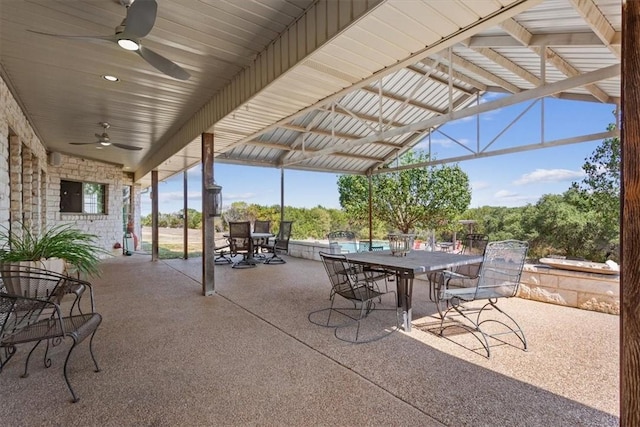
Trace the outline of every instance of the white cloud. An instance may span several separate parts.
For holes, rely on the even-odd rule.
[[[583,178],[585,175],[583,170],[575,171],[564,169],[536,169],[535,171],[523,175],[512,183],[515,185],[524,185],[543,182],[553,182],[574,181]]]
[[[165,192],[160,191],[160,202],[164,203],[174,201],[183,201],[183,191]],[[201,191],[189,191],[187,194],[187,199],[192,200],[197,200],[201,199]]]
[[[493,195],[497,199],[512,199],[520,197],[519,193],[515,193],[507,190],[500,190]]]

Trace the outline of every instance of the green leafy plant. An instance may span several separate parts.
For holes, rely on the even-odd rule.
[[[23,223],[18,230],[9,229],[0,226],[0,261],[5,262],[36,261],[53,258],[59,258],[64,260],[77,271],[90,275],[99,275],[100,254],[107,254],[106,250],[96,245],[96,235],[86,233],[75,228],[70,224],[60,224],[47,229],[37,235]]]

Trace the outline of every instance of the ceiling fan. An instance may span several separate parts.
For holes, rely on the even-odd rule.
[[[141,147],[132,146],[111,142],[110,138],[106,131],[110,126],[110,124],[106,122],[100,122],[99,125],[103,127],[104,131],[100,134],[96,133],[95,135],[98,139],[97,141],[84,143],[72,142],[69,144],[74,145],[82,145],[99,144],[100,146],[109,146],[111,145],[120,148],[128,150],[142,150]],[[103,148],[99,147],[97,148]]]
[[[148,48],[143,47],[140,40],[146,36],[152,29],[156,20],[157,4],[155,0],[119,0],[122,5],[126,6],[126,16],[123,20],[120,25],[115,28],[115,34],[111,36],[80,36],[53,34],[32,30],[27,30],[31,32],[48,36],[78,40],[114,42],[124,49],[135,52],[151,65],[163,73],[180,80],[187,80],[191,77],[189,73],[175,63]]]

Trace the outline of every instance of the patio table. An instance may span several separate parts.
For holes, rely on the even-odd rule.
[[[349,262],[392,271],[396,273],[397,295],[397,305],[402,308],[403,316],[403,327],[406,332],[411,332],[412,301],[413,279],[417,276],[469,264],[482,263],[483,255],[464,255],[446,252],[412,251],[404,256],[393,256],[390,250],[385,251],[353,253],[343,254]]]
[[[254,232],[252,230],[251,235],[252,241],[253,241],[255,245],[255,242],[262,239],[268,239],[276,236],[272,233],[268,233]],[[251,252],[247,254],[247,258],[250,259],[257,260],[254,256],[253,251],[249,251]],[[229,234],[230,233],[227,232],[223,233],[223,237],[228,238],[229,238]]]

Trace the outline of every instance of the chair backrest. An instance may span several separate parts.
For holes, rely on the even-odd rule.
[[[357,289],[357,273],[363,271],[359,266],[353,265],[347,262],[344,255],[321,252],[319,254],[324,265],[332,287],[332,293],[338,294],[348,299],[357,299],[356,296],[361,294]]]
[[[232,253],[248,251],[252,251],[253,249],[251,234],[251,225],[249,221],[243,221],[241,222],[229,222],[229,239],[230,249]]]
[[[480,254],[484,254],[485,249],[488,243],[489,239],[487,235],[483,234],[472,233],[464,236],[463,244],[462,253],[472,255]]]
[[[484,299],[489,298],[496,298],[513,297],[517,293],[524,264],[528,250],[528,243],[524,241],[509,240],[488,243],[484,253],[484,258],[480,269],[476,292],[476,297]]]
[[[288,251],[288,246],[291,235],[292,229],[292,221],[281,221],[280,226],[277,237],[275,243],[275,248],[279,250]]]
[[[327,237],[329,241],[329,242],[336,241],[355,241],[356,236],[354,232],[348,231],[333,231],[328,234]]]
[[[255,220],[254,223],[254,232],[257,233],[270,233],[270,227],[271,221],[267,220]]]

